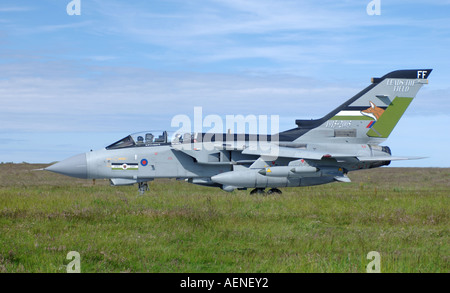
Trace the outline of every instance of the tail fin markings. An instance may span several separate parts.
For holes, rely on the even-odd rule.
[[[284,132],[280,133],[280,138],[288,140],[299,141],[314,141],[321,142],[340,141],[364,143],[370,142],[376,144],[385,140],[390,134],[423,84],[428,84],[427,78],[433,69],[417,69],[415,70],[398,70],[389,73],[380,78],[372,78],[372,84],[320,119],[312,120],[295,120],[298,127]]]
[[[386,110],[382,109],[384,108],[378,107],[371,101],[370,102],[370,107],[366,109],[361,111],[361,114],[372,118],[376,121],[377,121],[384,112]]]

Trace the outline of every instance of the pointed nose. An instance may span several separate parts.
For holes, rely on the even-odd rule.
[[[87,163],[86,154],[83,153],[69,158],[64,160],[45,168],[45,170],[65,175],[78,178],[86,179],[88,178],[87,173]]]

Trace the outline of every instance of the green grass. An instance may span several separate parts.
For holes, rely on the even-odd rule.
[[[449,225],[450,190],[450,170],[434,168],[419,169],[405,168],[387,168],[349,173],[352,183],[335,183],[319,186],[299,188],[285,188],[282,195],[249,195],[249,191],[236,191],[232,193],[172,180],[158,180],[149,184],[151,190],[143,196],[138,196],[137,186],[111,187],[106,180],[91,181],[74,179],[44,171],[30,171],[45,165],[13,164],[0,164],[0,272],[66,272],[66,255],[70,250],[81,253],[81,272],[344,272],[365,272],[369,261],[365,258],[370,251],[378,251],[381,256],[381,272],[450,272]]]

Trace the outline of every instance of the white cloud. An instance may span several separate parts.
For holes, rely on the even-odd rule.
[[[10,6],[8,7],[0,7],[0,12],[4,13],[7,12],[18,12],[31,11],[35,9],[33,7],[21,6]]]
[[[364,83],[369,77],[358,80],[327,81],[306,77],[291,75],[263,75],[257,76],[238,73],[220,74],[185,72],[160,72],[142,69],[106,66],[80,66],[80,72],[96,71],[98,75],[85,77],[76,76],[65,70],[61,63],[48,63],[41,69],[41,76],[37,77],[31,69],[36,63],[18,64],[19,70],[15,71],[12,63],[6,67],[12,71],[21,73],[0,80],[0,94],[2,105],[0,112],[0,131],[8,129],[32,131],[36,130],[57,131],[87,131],[97,123],[100,131],[107,130],[133,128],[133,116],[142,123],[142,116],[149,125],[155,119],[168,125],[171,117],[178,114],[191,113],[194,106],[203,106],[205,114],[217,114],[223,116],[229,114],[277,114],[282,117],[291,117],[308,119],[321,117],[357,93],[370,83]],[[446,102],[450,89],[430,90],[427,85],[421,91],[411,107],[411,115],[435,115],[437,112],[448,116]],[[27,68],[31,71],[29,76],[25,75]],[[65,65],[70,67],[71,61]]]

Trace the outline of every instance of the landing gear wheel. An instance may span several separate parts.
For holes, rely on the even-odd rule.
[[[274,188],[270,189],[267,193],[268,194],[282,194],[282,191],[276,188]]]
[[[145,192],[149,190],[148,183],[146,182],[139,182],[138,185],[139,195],[143,195]]]
[[[251,195],[256,194],[265,194],[265,188],[257,188],[253,189],[250,193]]]

